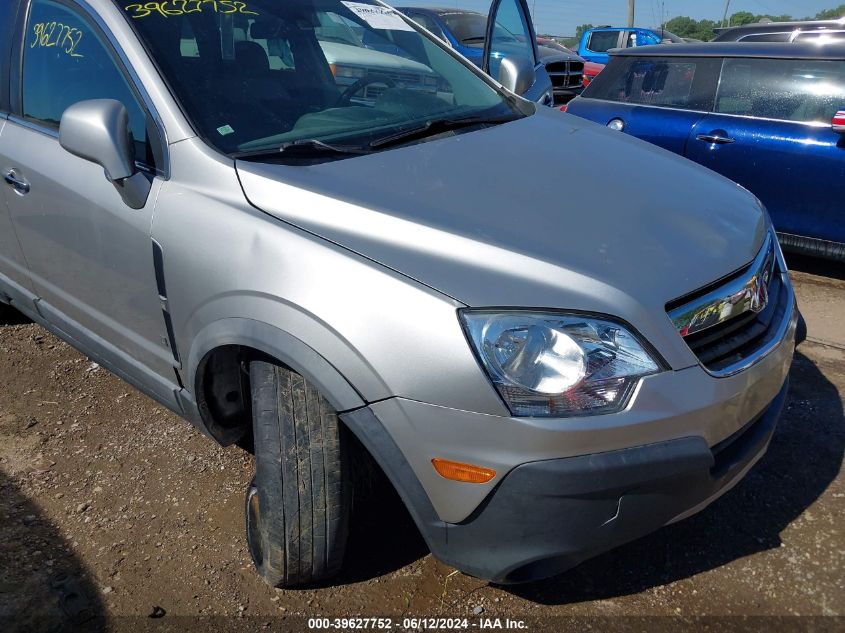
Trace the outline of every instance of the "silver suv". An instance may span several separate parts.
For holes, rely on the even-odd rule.
[[[221,442],[254,447],[257,474],[246,494],[247,538],[258,572],[276,587],[317,582],[337,572],[344,557],[359,452],[368,454],[393,483],[435,556],[475,576],[511,583],[543,577],[700,510],[739,481],[765,452],[784,401],[798,318],[793,293],[767,213],[751,194],[717,175],[655,147],[519,98],[533,84],[533,64],[513,50],[496,58],[503,87],[412,22],[375,0],[168,0],[141,3],[83,0],[0,0],[0,170],[0,298]],[[359,60],[390,56],[350,78],[328,62],[319,38],[329,20],[358,33]],[[493,15],[510,31],[529,22],[524,0],[501,0]],[[417,71],[383,73],[398,55]]]

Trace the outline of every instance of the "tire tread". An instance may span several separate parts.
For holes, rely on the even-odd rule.
[[[283,367],[262,361],[253,361],[250,368],[256,456],[256,476],[254,482],[259,491],[261,507],[264,560],[256,563],[259,573],[271,584],[278,587],[312,584],[336,574],[341,567],[346,545],[352,486],[337,414],[316,388],[299,375]]]

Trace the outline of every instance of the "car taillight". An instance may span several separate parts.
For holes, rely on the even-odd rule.
[[[568,104],[565,104],[561,106],[560,109],[561,112],[567,112],[568,106]]]

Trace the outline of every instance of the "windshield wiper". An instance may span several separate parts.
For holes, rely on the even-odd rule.
[[[486,36],[470,36],[472,37],[463,38],[460,43],[482,42],[486,41]]]
[[[303,139],[285,143],[278,147],[270,149],[260,149],[237,152],[231,155],[237,159],[264,158],[275,158],[283,155],[288,156],[301,155],[307,157],[333,155],[364,155],[374,152],[371,148],[359,146],[335,145],[316,139]]]
[[[511,115],[501,117],[471,117],[455,119],[439,119],[428,121],[424,125],[402,131],[386,137],[372,141],[368,146],[374,150],[379,149],[403,143],[412,140],[463,128],[479,125],[498,125],[513,121],[521,117]]]

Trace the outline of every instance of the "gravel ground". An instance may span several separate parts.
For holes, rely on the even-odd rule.
[[[740,620],[733,618],[706,620],[712,631],[722,626],[782,630],[845,630],[845,609],[845,478],[841,469],[845,442],[845,337],[840,324],[845,311],[845,274],[824,264],[803,261],[794,275],[812,339],[800,348],[792,373],[790,401],[767,456],[736,489],[699,515],[593,560],[560,577],[541,583],[503,589],[461,574],[432,559],[391,489],[379,485],[356,509],[350,552],[343,575],[331,586],[302,590],[272,590],[254,574],[243,540],[243,492],[252,474],[252,458],[238,448],[220,449],[188,425],[32,323],[0,326],[0,631],[60,631],[164,629],[264,628],[305,629],[304,616],[388,616],[401,623],[402,616],[467,617],[479,625],[488,617],[525,619],[530,630],[584,630],[591,627],[636,630],[660,623],[695,630],[702,616],[783,616],[778,619]]]

